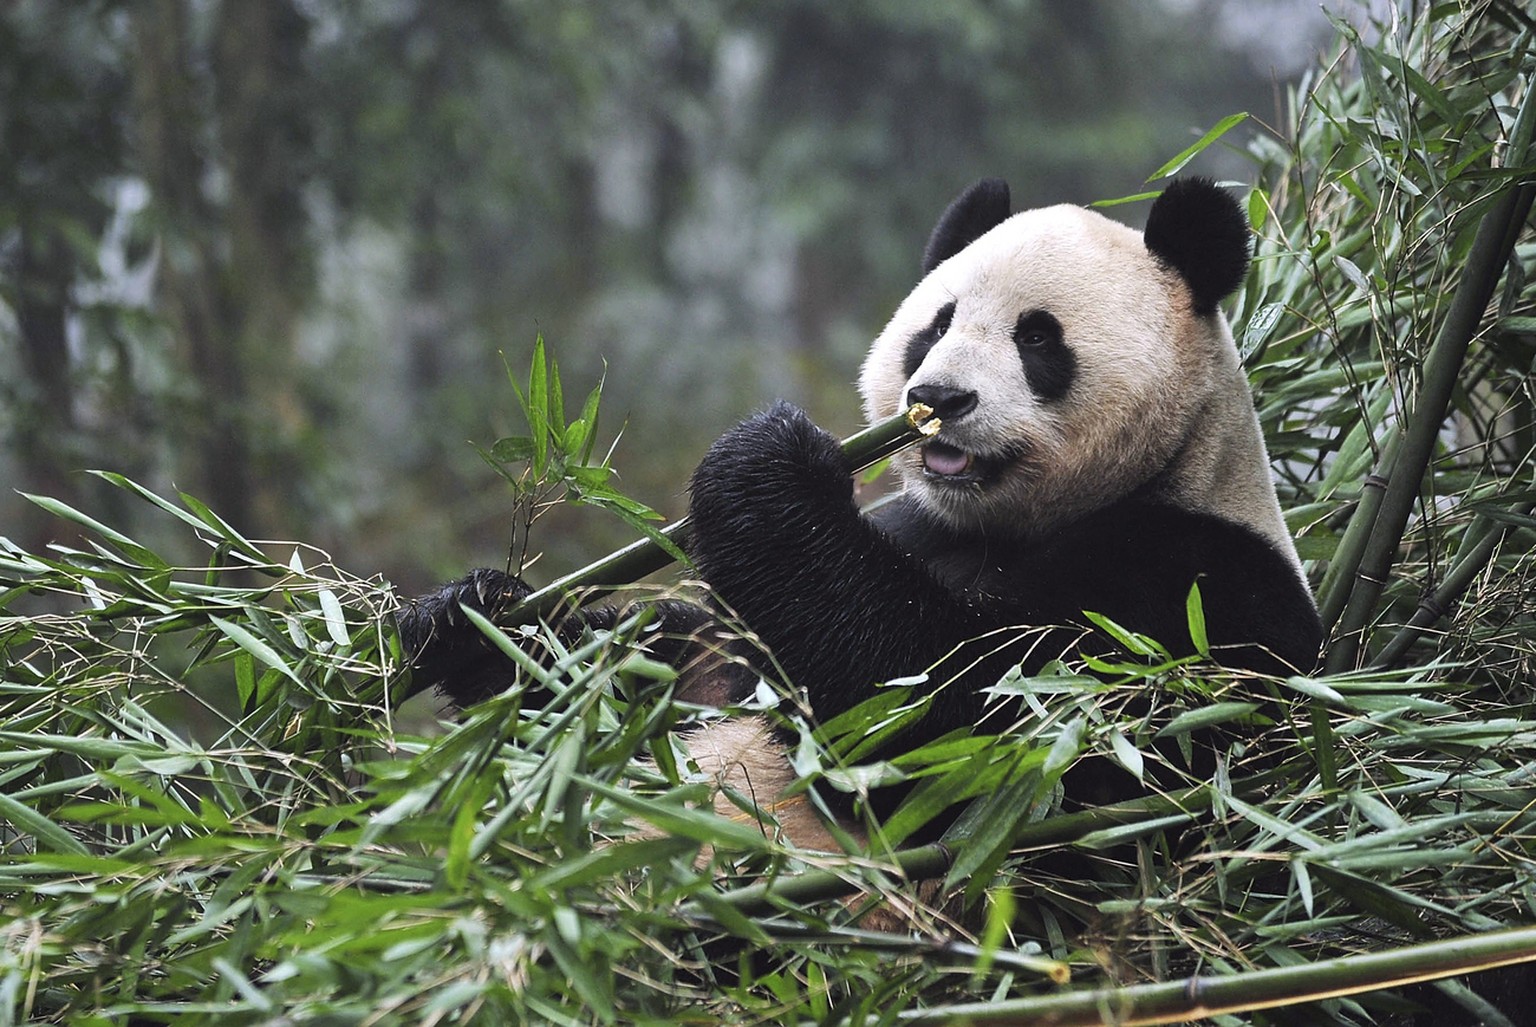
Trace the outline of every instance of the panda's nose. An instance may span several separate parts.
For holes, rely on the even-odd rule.
[[[939,419],[945,421],[953,421],[962,418],[977,406],[978,398],[975,391],[958,389],[940,385],[920,385],[911,387],[907,391],[907,403],[922,403],[932,408]]]

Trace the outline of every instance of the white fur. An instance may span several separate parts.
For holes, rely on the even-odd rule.
[[[766,834],[803,850],[833,852],[843,851],[816,810],[802,793],[785,797],[785,791],[798,779],[770,723],[763,717],[746,716],[717,721],[694,732],[686,739],[690,757],[700,772],[716,781],[714,808],[718,815],[741,822],[754,822]],[[742,810],[728,795],[726,789],[734,790],[757,807],[756,813]],[[851,835],[862,843],[862,834],[853,828]]]
[[[1017,213],[935,268],[903,302],[868,354],[859,382],[871,423],[907,408],[906,389],[922,383],[976,391],[977,409],[941,430],[938,439],[981,456],[1019,454],[992,485],[961,490],[925,479],[919,450],[909,450],[894,462],[909,492],[956,526],[1033,536],[1118,500],[1148,483],[1171,503],[1245,525],[1288,555],[1298,575],[1302,573],[1268,475],[1268,458],[1229,328],[1221,315],[1197,317],[1183,278],[1150,255],[1139,232],[1083,208],[1064,205]],[[1021,312],[1045,310],[1057,319],[1076,360],[1076,376],[1066,396],[1045,402],[1031,389],[1012,335]],[[950,328],[933,346],[909,381],[902,370],[909,342],[949,301],[956,304]],[[1193,442],[1173,461],[1184,440]]]

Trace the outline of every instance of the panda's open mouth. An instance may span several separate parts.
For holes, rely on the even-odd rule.
[[[995,474],[999,462],[939,441],[931,441],[922,448],[922,464],[925,478],[951,484],[983,484]]]

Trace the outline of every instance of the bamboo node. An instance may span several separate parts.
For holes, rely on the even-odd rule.
[[[1433,593],[1423,595],[1418,605],[1419,609],[1432,616],[1435,620],[1439,620],[1449,612],[1449,605],[1438,600]]]

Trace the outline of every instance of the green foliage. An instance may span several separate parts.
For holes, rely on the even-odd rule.
[[[1390,643],[1393,664],[1404,663],[1411,638],[1390,642],[1462,557],[1474,552],[1496,518],[1500,533],[1462,573],[1466,595],[1444,593],[1423,605],[1437,615],[1460,604],[1450,638],[1426,637],[1415,656],[1452,655],[1507,683],[1531,678],[1530,543],[1506,534],[1527,513],[1536,445],[1532,384],[1533,337],[1518,327],[1536,300],[1531,268],[1536,257],[1518,209],[1500,201],[1529,200],[1528,177],[1536,156],[1524,150],[1532,118],[1530,26],[1513,5],[1495,3],[1464,10],[1441,6],[1370,43],[1341,23],[1346,50],[1290,98],[1294,123],[1282,136],[1253,144],[1260,180],[1248,199],[1260,232],[1254,266],[1237,312],[1238,341],[1250,369],[1272,457],[1283,478],[1281,499],[1304,556],[1323,569],[1318,592],[1326,623],[1340,622],[1343,643],[1332,646],[1331,669],[1355,667]],[[1503,242],[1502,256],[1468,267],[1478,232]],[[1384,491],[1403,499],[1395,519],[1380,509]],[[1416,436],[1431,446],[1415,461],[1401,443]],[[1457,303],[1471,311],[1454,334]]]
[[[40,557],[3,544],[3,816],[11,831],[0,873],[6,928],[0,983],[13,1018],[91,1023],[131,1015],[191,1022],[260,1022],[278,1013],[329,1018],[611,1021],[729,1016],[790,1020],[887,1019],[898,1010],[987,995],[1022,1001],[1068,967],[1077,986],[1105,980],[1101,957],[1157,974],[1210,966],[1282,966],[1330,948],[1330,930],[1368,913],[1412,937],[1438,930],[1482,930],[1526,911],[1527,888],[1506,869],[1530,827],[1534,725],[1508,709],[1498,717],[1468,689],[1404,674],[1276,682],[1233,680],[1191,661],[1143,663],[1129,653],[1108,676],[1085,677],[1060,664],[1034,679],[1010,675],[994,691],[1018,711],[999,736],[948,737],[893,761],[892,771],[919,783],[910,806],[873,835],[872,857],[799,854],[774,838],[771,821],[716,815],[674,729],[694,718],[721,715],[672,703],[673,672],[628,650],[640,618],[565,652],[549,667],[520,655],[523,685],[480,705],[435,739],[398,734],[384,692],[400,682],[386,587],[344,577],[319,559],[270,560],[193,500],[176,505],[116,479],[194,532],[211,551],[206,567],[174,567],[130,538],[59,505],[55,512],[92,528],[93,544]],[[951,874],[987,911],[1004,887],[1014,908],[1004,944],[995,912],[985,945],[968,944],[904,873],[935,873],[889,848],[947,803],[980,798],[951,834]],[[801,741],[800,765],[856,792],[878,777],[836,755],[877,732],[904,704],[900,687]],[[1168,797],[1065,816],[1055,812],[1064,773],[1108,759],[1134,778],[1188,783]],[[1305,758],[1304,701],[1325,702],[1339,729],[1341,786],[1321,790]],[[862,889],[908,911],[924,937],[858,929],[840,897]],[[1294,752],[1288,787],[1266,798],[1247,766],[1263,748],[1268,761]],[[1212,778],[1182,741],[1220,731],[1226,758]],[[171,727],[157,710],[174,700],[207,710],[201,731]],[[1196,832],[1193,859],[1168,848],[1167,831]]]
[[[189,565],[58,499],[34,501],[80,541],[37,551],[0,539],[0,1023],[532,1022],[923,1022],[986,1012],[1026,1020],[1092,989],[1150,981],[1198,998],[1182,976],[1220,977],[1231,1011],[1274,1000],[1274,972],[1373,946],[1489,931],[1536,915],[1529,842],[1536,827],[1536,721],[1527,692],[1536,640],[1531,608],[1534,248],[1510,226],[1514,255],[1460,367],[1417,506],[1363,640],[1378,666],[1286,680],[1231,674],[1097,617],[1123,652],[999,680],[986,734],[952,735],[878,765],[866,762],[875,742],[921,714],[946,683],[915,675],[819,728],[766,685],[749,710],[696,709],[673,701],[674,673],[631,648],[645,615],[571,644],[481,624],[520,668],[518,684],[426,737],[401,730],[394,702],[408,689],[385,583],[349,577],[313,548],[250,540],[191,495],[172,501],[117,474],[103,479],[205,555]],[[1376,467],[1392,468],[1396,434],[1421,413],[1428,356],[1494,195],[1532,171],[1502,163],[1532,73],[1530,37],[1513,6],[1438,7],[1349,53],[1294,96],[1294,126],[1253,148],[1261,178],[1248,200],[1262,239],[1236,324],[1302,553],[1330,596],[1353,591],[1340,550]],[[878,782],[910,781],[911,799],[885,823],[863,822],[869,847],[846,855],[797,851],[779,837],[769,809],[719,814],[685,743],[689,725],[749,713],[774,718],[793,740],[795,771],[859,798]],[[483,453],[511,485],[524,532],[551,501],[618,496],[607,456],[595,462],[599,391],[569,420],[558,369],[540,347],[516,392],[531,429]],[[1285,979],[1284,1002],[1316,998],[1308,1022],[1369,1023],[1384,999],[1345,995],[1301,972]],[[1423,595],[1457,584],[1455,617],[1378,658]],[[927,822],[958,802],[965,807],[941,846],[905,847]],[[1074,807],[1064,796],[1088,776],[1105,783],[1104,802]],[[1195,590],[1186,605],[1191,640],[1201,647],[1205,612]]]
[[[649,538],[674,560],[686,559],[675,543],[652,524],[661,516],[647,506],[625,495],[613,483],[617,474],[611,465],[611,450],[597,464],[591,461],[597,440],[599,408],[603,386],[601,381],[588,395],[577,418],[566,423],[564,395],[557,362],[547,356],[542,336],[535,341],[526,387],[520,386],[508,365],[508,376],[530,433],[500,438],[488,449],[476,447],[481,456],[513,489],[515,516],[521,519],[522,556],[525,560],[531,529],[540,514],[560,501],[606,509]]]

